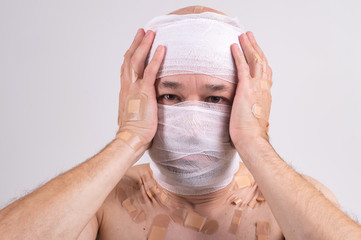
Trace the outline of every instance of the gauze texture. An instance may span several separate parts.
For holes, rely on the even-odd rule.
[[[231,144],[229,132],[229,122],[231,110],[231,106],[222,104],[218,104],[199,101],[185,101],[172,105],[166,105],[158,104],[158,128],[151,147],[149,150],[149,155],[152,160],[150,164],[154,177],[159,184],[166,189],[177,194],[188,195],[200,195],[216,191],[224,187],[231,182],[233,175],[237,170],[239,166],[239,159],[235,149]]]
[[[148,22],[144,27],[144,31],[151,30],[156,33],[152,47],[146,61],[146,65],[148,65],[153,56],[158,45],[162,45],[166,47],[166,54],[156,78],[160,78],[166,76],[180,74],[206,74],[234,83],[238,82],[236,67],[231,52],[231,45],[236,42],[239,46],[238,36],[245,32],[244,27],[239,24],[237,17],[231,17],[211,12],[204,12],[199,14],[176,15],[174,14],[157,16]]]

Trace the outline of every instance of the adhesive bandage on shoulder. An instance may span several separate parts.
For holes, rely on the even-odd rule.
[[[133,133],[129,131],[121,131],[117,133],[116,138],[120,139],[130,146],[134,151],[138,151],[143,144],[143,143],[140,137]]]
[[[144,94],[138,94],[130,96],[126,99],[126,104],[124,112],[124,121],[139,121],[144,120],[146,112],[147,98],[148,97]]]

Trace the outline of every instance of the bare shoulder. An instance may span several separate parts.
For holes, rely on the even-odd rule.
[[[301,174],[303,178],[313,185],[316,189],[320,191],[324,196],[339,208],[340,208],[340,205],[336,197],[329,188],[328,188],[323,184],[314,178],[310,176],[303,174]]]
[[[118,200],[122,201],[125,196],[129,197],[133,195],[138,193],[140,189],[140,185],[142,185],[142,177],[146,174],[148,174],[150,170],[149,164],[138,164],[140,165],[135,165],[128,169],[124,175],[120,180],[113,190],[111,194]]]
[[[97,213],[99,217],[99,239],[119,239],[119,236],[126,236],[130,239],[138,239],[139,232],[138,225],[133,223],[145,223],[146,221],[144,209],[140,205],[144,198],[143,184],[144,180],[144,175],[149,172],[150,169],[149,164],[142,164],[140,165],[136,165],[128,169],[125,174],[120,180],[107,197],[100,208]],[[119,223],[122,223],[121,227],[119,227]]]
[[[98,211],[98,215],[102,216],[105,210],[108,208],[114,207],[114,204],[118,205],[118,203],[122,204],[121,203],[128,198],[134,195],[138,194],[141,182],[141,177],[150,170],[149,164],[142,164],[133,166],[127,170],[125,174],[109,194],[103,203],[102,207]]]
[[[149,164],[143,164],[135,165],[128,169],[124,176],[126,178],[139,179],[140,176],[146,172],[149,172],[150,169]]]

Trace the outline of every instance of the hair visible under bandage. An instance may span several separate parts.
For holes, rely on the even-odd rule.
[[[153,30],[156,34],[150,53],[146,61],[147,66],[153,56],[158,45],[162,45],[166,47],[166,54],[161,66],[157,74],[157,78],[171,75],[182,74],[207,74],[233,83],[237,83],[237,70],[231,52],[231,45],[236,42],[240,48],[238,36],[245,32],[244,27],[239,24],[237,17],[231,17],[211,12],[204,12],[199,14],[173,15],[162,15],[154,18],[145,25],[144,30]]]

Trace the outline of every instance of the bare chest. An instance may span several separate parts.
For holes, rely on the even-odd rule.
[[[221,209],[210,210],[209,214],[202,212],[198,212],[191,209],[175,209],[168,211],[159,206],[152,206],[148,209],[142,209],[141,221],[135,217],[130,215],[123,207],[113,208],[113,212],[105,212],[104,214],[102,226],[100,230],[100,240],[121,239],[148,239],[152,240],[205,239],[244,239],[249,240],[264,239],[275,240],[283,239],[282,233],[267,204],[265,203],[255,208],[247,207],[241,210],[237,207],[225,206]]]

